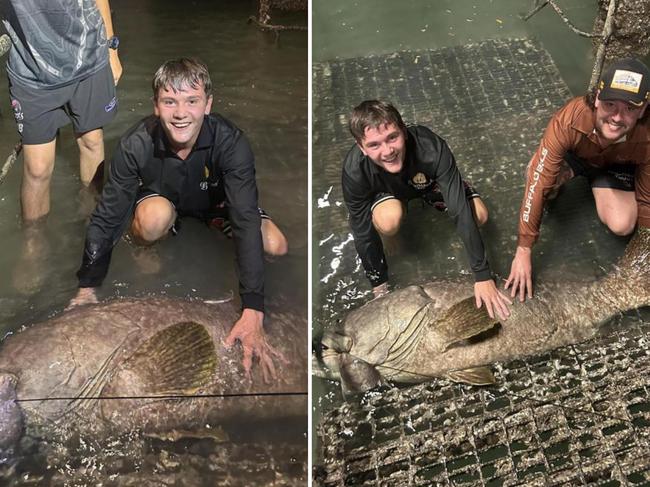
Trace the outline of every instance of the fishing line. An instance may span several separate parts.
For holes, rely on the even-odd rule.
[[[182,399],[205,398],[221,398],[250,397],[307,396],[309,392],[300,391],[296,392],[273,392],[235,393],[213,394],[180,394],[158,395],[117,396],[102,396],[94,397],[90,396],[68,397],[57,397],[35,398],[17,399],[14,402],[64,401],[63,400],[73,401],[78,400],[132,400],[155,399]]]

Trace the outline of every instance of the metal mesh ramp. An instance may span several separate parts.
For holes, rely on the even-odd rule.
[[[496,486],[529,485],[549,486],[556,485],[650,485],[650,324],[637,317],[625,316],[614,324],[620,331],[596,340],[564,348],[528,360],[496,365],[495,372],[499,386],[479,389],[440,381],[407,388],[369,394],[359,403],[346,404],[326,414],[317,431],[323,446],[324,465],[314,471],[316,483],[323,486],[454,485],[477,485]]]

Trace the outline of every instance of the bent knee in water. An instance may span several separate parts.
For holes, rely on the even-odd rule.
[[[392,198],[384,201],[376,205],[372,212],[372,222],[377,231],[381,234],[387,236],[394,236],[399,230],[404,212],[402,204],[399,200]]]
[[[288,241],[284,235],[274,222],[269,219],[262,219],[262,229],[263,245],[265,253],[271,256],[282,256],[288,253]]]
[[[171,203],[163,197],[151,197],[141,202],[136,208],[131,229],[134,236],[143,243],[152,243],[166,236],[174,223],[176,217],[176,213]]]
[[[473,198],[470,202],[475,220],[479,227],[484,225],[488,220],[489,212],[485,204],[480,197],[476,197],[478,198]]]

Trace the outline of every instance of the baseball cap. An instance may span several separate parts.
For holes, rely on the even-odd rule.
[[[605,70],[599,83],[600,93],[598,97],[601,100],[621,100],[632,104],[636,106],[640,106],[650,98],[650,71],[644,63],[634,58],[627,58],[613,63]]]

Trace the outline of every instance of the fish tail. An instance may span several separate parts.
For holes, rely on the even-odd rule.
[[[639,227],[637,231],[628,244],[624,253],[617,263],[615,272],[609,278],[610,297],[617,297],[621,309],[633,309],[650,305],[650,228]]]

